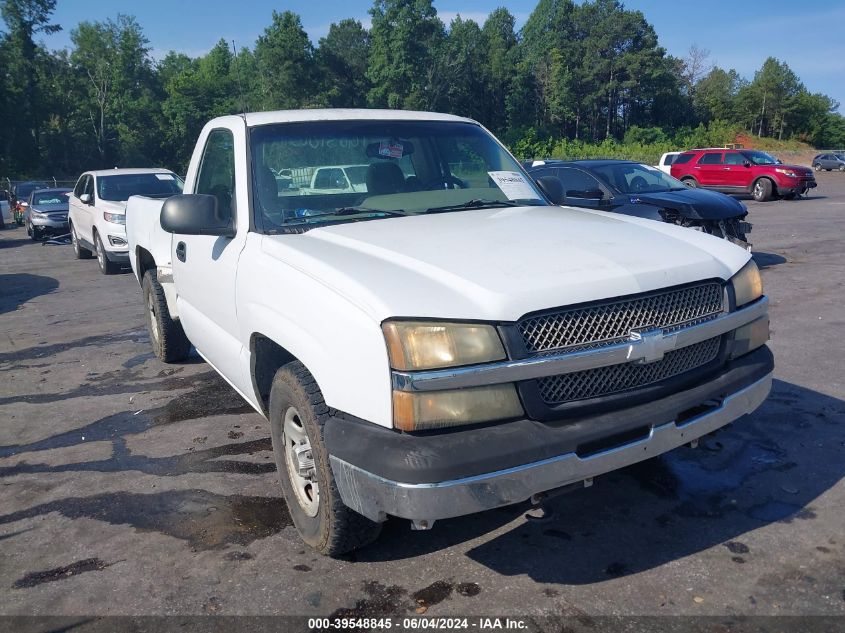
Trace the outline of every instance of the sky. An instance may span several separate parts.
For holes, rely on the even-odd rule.
[[[624,3],[627,9],[640,10],[655,28],[661,45],[672,55],[684,58],[692,44],[710,52],[710,62],[725,68],[733,68],[750,80],[767,56],[773,56],[787,63],[810,91],[825,93],[840,102],[839,112],[845,113],[845,2],[819,3],[772,0],[761,2],[737,0],[705,0],[701,2],[670,0],[630,0]],[[289,0],[284,4],[270,0],[176,0],[58,0],[53,20],[64,28],[60,33],[44,37],[44,43],[53,50],[71,46],[70,33],[79,22],[104,20],[122,13],[136,16],[149,40],[154,58],[161,58],[171,49],[193,56],[204,54],[221,38],[236,42],[237,47],[251,46],[271,20],[272,10],[290,10],[299,14],[306,31],[315,43],[327,33],[331,23],[350,17],[369,25],[370,2],[347,0]],[[521,26],[536,5],[536,0],[520,0],[508,2],[477,0],[435,0],[434,4],[442,20],[448,24],[455,15],[481,23],[496,6],[506,6],[517,19],[517,27]]]

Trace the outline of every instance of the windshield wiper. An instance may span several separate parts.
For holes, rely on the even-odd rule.
[[[309,217],[317,217],[325,215],[352,215],[362,213],[368,213],[381,214],[393,217],[399,217],[407,215],[402,209],[390,210],[384,210],[361,207],[351,206],[349,207],[342,207],[330,212],[322,213],[315,216],[306,216]]]
[[[458,204],[427,208],[425,213],[431,213],[446,212],[458,210],[487,208],[504,207],[511,207],[524,206],[514,201],[508,200],[495,200],[473,199],[466,202]]]

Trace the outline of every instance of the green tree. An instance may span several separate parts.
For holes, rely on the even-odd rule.
[[[445,29],[430,0],[376,0],[370,11],[372,18],[370,55],[367,75],[372,85],[368,100],[371,106],[410,109],[424,109],[437,102],[439,97],[432,82],[437,76],[436,60],[445,35]]]
[[[149,44],[134,16],[118,15],[116,19],[103,22],[81,22],[71,35],[74,46],[70,59],[78,76],[80,89],[79,100],[80,109],[88,119],[96,154],[92,159],[100,167],[149,163],[158,160],[159,145],[147,130],[156,129],[160,119],[159,101],[153,65],[149,55]]]
[[[486,106],[488,79],[484,40],[481,29],[477,23],[457,16],[452,22],[447,36],[440,50],[437,79],[437,93],[443,95],[442,107],[449,112],[483,121],[487,110]]]
[[[352,19],[345,19],[336,24],[331,24],[328,34],[320,40],[316,55],[317,65],[321,74],[323,83],[321,100],[331,107],[366,107],[368,93],[371,87],[367,76],[367,66],[370,49],[370,34],[359,21]]]
[[[312,105],[317,92],[316,69],[313,47],[302,26],[299,16],[289,11],[279,13],[274,10],[271,24],[257,40],[254,53],[259,84],[259,89],[256,100],[259,109],[266,110],[299,108]]]
[[[483,50],[486,55],[484,75],[487,83],[485,101],[483,105],[485,110],[482,121],[496,133],[503,133],[508,127],[507,108],[507,98],[514,78],[516,50],[518,41],[515,31],[515,18],[506,8],[500,7],[489,14],[482,28]]]
[[[61,30],[60,26],[51,23],[51,16],[55,9],[56,0],[1,0],[0,13],[9,31],[3,35],[2,49],[4,81],[2,85],[7,109],[3,121],[13,121],[7,136],[4,154],[12,169],[25,172],[35,169],[39,163],[41,126],[48,116],[43,106],[42,85],[38,79],[39,67],[44,61],[45,55],[43,49],[33,39],[39,34],[51,34]]]

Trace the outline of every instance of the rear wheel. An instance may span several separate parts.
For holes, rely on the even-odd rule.
[[[143,278],[142,286],[145,308],[145,319],[154,353],[162,361],[166,363],[178,362],[185,359],[190,351],[191,344],[184,332],[181,323],[171,317],[163,288],[157,279],[156,269],[151,269],[146,272]]]
[[[81,246],[74,225],[70,224],[71,241],[75,257],[78,259],[90,259],[92,255],[90,250]]]
[[[754,184],[752,188],[752,195],[755,201],[761,202],[770,200],[772,196],[772,182],[766,178],[759,178]]]
[[[277,371],[271,388],[269,414],[272,441],[278,477],[293,521],[302,539],[310,546],[323,555],[338,556],[367,545],[377,538],[381,530],[381,525],[353,511],[342,502],[329,463],[329,456],[323,443],[323,425],[329,417],[329,410],[315,380],[302,363],[295,361],[284,366]]]
[[[111,275],[120,271],[120,266],[110,261],[107,256],[101,240],[99,234],[95,232],[94,237],[96,255],[101,273],[105,275]]]
[[[691,188],[697,188],[698,184],[696,180],[695,179],[691,177],[686,177],[688,178],[682,178],[681,181],[682,183]]]

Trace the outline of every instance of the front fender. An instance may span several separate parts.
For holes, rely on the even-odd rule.
[[[387,351],[380,324],[335,291],[280,261],[261,252],[259,248],[247,246],[239,263],[237,301],[241,340],[247,353],[245,371],[250,372],[249,341],[255,333],[270,339],[305,365],[319,384],[327,405],[360,418],[388,427],[392,427],[392,395]]]

